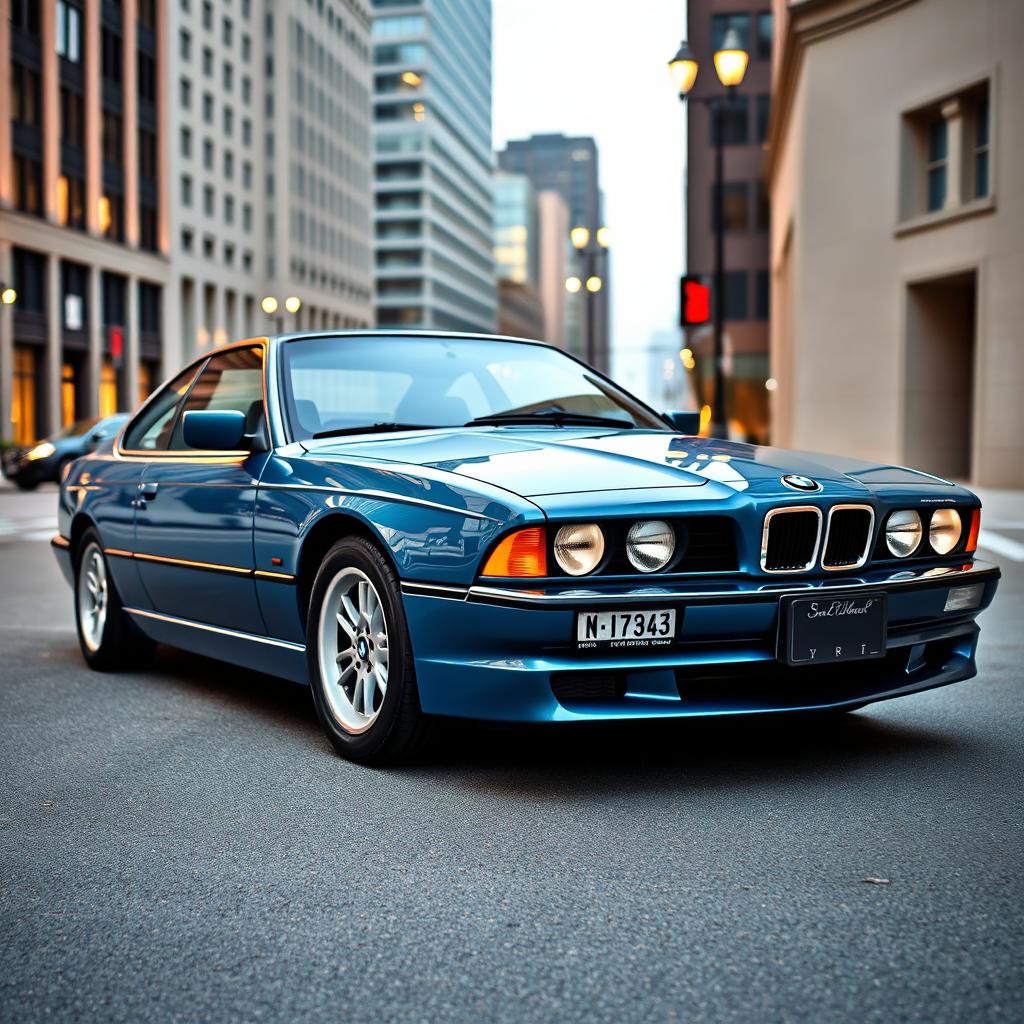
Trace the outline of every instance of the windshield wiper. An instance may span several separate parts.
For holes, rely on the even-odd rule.
[[[365,433],[392,432],[411,430],[423,430],[438,429],[433,425],[392,422],[378,422],[378,423],[359,425],[332,429],[318,432],[311,435],[311,439],[319,439]]]
[[[565,410],[558,408],[550,408],[530,411],[511,411],[478,417],[468,422],[465,426],[548,423],[558,426],[578,425],[583,426],[615,427],[621,429],[633,429],[635,425],[632,421],[622,420],[612,417]]]

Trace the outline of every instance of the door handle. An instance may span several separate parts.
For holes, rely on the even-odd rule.
[[[145,500],[153,500],[157,495],[158,487],[158,483],[154,482],[146,482],[138,484],[138,497]]]

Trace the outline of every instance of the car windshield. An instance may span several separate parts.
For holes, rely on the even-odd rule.
[[[362,428],[383,430],[472,424],[487,425],[537,423],[554,427],[578,425],[667,429],[663,421],[639,401],[556,349],[540,344],[480,338],[367,336],[310,337],[287,342],[283,349],[283,389],[293,437],[298,440],[335,433],[356,433]]]

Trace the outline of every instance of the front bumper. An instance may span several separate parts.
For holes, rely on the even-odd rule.
[[[997,567],[977,561],[969,565],[896,572],[887,569],[840,580],[833,578],[784,584],[755,580],[674,586],[558,587],[537,590],[490,587],[455,588],[408,582],[403,593],[416,661],[421,704],[427,713],[510,721],[542,721],[664,717],[801,710],[860,705],[970,678],[976,673],[977,615],[992,602],[1000,574]],[[838,593],[886,593],[888,602],[888,635],[884,659],[792,668],[777,659],[780,604],[783,597]],[[671,648],[577,653],[572,639],[578,610],[675,607],[684,613],[677,643]],[[981,583],[979,604],[967,611],[944,611],[950,588]]]

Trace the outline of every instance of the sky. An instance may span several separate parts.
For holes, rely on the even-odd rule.
[[[652,334],[672,329],[678,316],[678,283],[684,253],[683,216],[684,110],[668,78],[667,65],[685,30],[685,2],[676,0],[493,0],[494,32],[493,126],[495,151],[503,149],[508,140],[546,132],[593,136],[598,144],[600,181],[604,192],[606,222],[612,234],[612,333],[617,371],[622,372],[632,352],[645,348]]]

